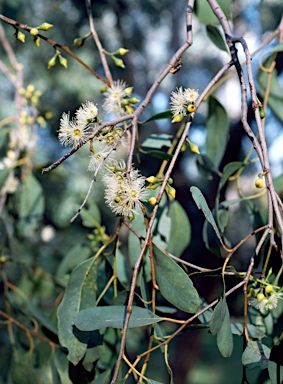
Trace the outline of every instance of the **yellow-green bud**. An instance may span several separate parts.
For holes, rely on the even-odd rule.
[[[4,256],[0,256],[0,264],[5,264],[7,262],[7,258]]]
[[[168,184],[171,185],[173,184],[173,179],[170,177],[168,180]]]
[[[46,128],[47,124],[45,120],[42,116],[38,116],[36,120],[39,125],[43,128]]]
[[[114,53],[114,54],[121,55],[125,55],[128,51],[129,53],[129,50],[124,48],[121,48]]]
[[[133,88],[134,87],[127,87],[124,91],[127,96],[128,94],[128,96],[132,94]]]
[[[24,33],[20,32],[22,31],[17,30],[14,35],[15,37],[15,38],[24,43],[25,41],[25,37]]]
[[[174,116],[172,120],[172,123],[181,122],[182,118],[183,120],[184,115],[183,114],[179,114],[179,115]]]
[[[57,58],[57,57],[56,53],[48,62],[48,69],[49,69],[54,66],[55,66]]]
[[[107,85],[103,85],[100,89],[101,94],[102,93],[106,92],[108,88]]]
[[[154,190],[160,185],[158,184],[151,184],[145,187],[148,189],[150,189]]]
[[[187,111],[191,113],[196,111],[196,108],[194,104],[189,104],[187,108]]]
[[[265,292],[269,294],[273,292],[273,290],[274,290],[272,285],[270,284],[268,284],[265,288]]]
[[[37,36],[39,32],[37,28],[31,28],[30,30],[30,34],[33,36]]]
[[[146,181],[152,184],[157,182],[158,180],[155,176],[151,176],[147,178],[146,177]]]
[[[140,101],[140,100],[134,97],[133,97],[128,100],[128,101],[133,104],[139,103]]]
[[[83,45],[85,41],[85,39],[81,38],[75,38],[73,42],[76,47],[80,47],[83,46]]]
[[[171,187],[169,187],[168,190],[168,194],[174,199],[175,199],[176,193],[176,192],[175,188]]]
[[[260,116],[262,119],[266,117],[266,113],[262,107],[260,110]]]
[[[40,37],[36,36],[34,38],[34,42],[39,48],[40,46]]]
[[[42,23],[38,28],[37,26],[37,29],[46,31],[52,28],[53,26],[53,25],[46,22]]]
[[[117,195],[114,199],[114,202],[119,203],[121,200],[122,199],[118,196]]]
[[[45,118],[47,119],[51,119],[53,116],[52,112],[49,111],[45,113]]]
[[[132,114],[134,112],[134,108],[130,106],[126,105],[125,108],[125,109],[128,114]]]
[[[59,59],[60,65],[61,65],[65,68],[67,68],[67,63],[68,63],[66,58],[61,55],[59,55]]]
[[[129,103],[130,102],[126,99],[122,99],[121,101],[121,105],[124,106],[128,105]]]
[[[112,58],[114,62],[117,67],[125,68],[125,66],[123,60],[114,56],[112,56]]]
[[[158,200],[154,197],[150,197],[152,198],[149,198],[148,202],[152,205],[155,205],[157,201]]]
[[[259,189],[263,188],[264,184],[264,180],[263,179],[259,177],[255,182],[255,187]]]
[[[28,92],[34,92],[35,88],[33,84],[29,84],[26,89]]]
[[[259,293],[258,292],[257,297],[258,302],[260,302],[264,300],[265,299],[265,295],[263,293]]]
[[[195,144],[189,141],[190,150],[195,153],[198,154],[200,154],[199,149],[199,147]]]

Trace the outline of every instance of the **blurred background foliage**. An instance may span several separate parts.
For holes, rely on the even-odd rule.
[[[47,63],[54,54],[53,48],[42,40],[40,48],[32,42],[32,37],[27,35],[25,45],[13,38],[14,29],[5,23],[1,23],[19,61],[24,67],[24,88],[31,84],[42,93],[38,107],[39,114],[48,118],[44,127],[38,126],[38,139],[32,159],[33,175],[26,192],[22,189],[14,196],[9,194],[0,221],[1,253],[10,260],[5,267],[5,275],[22,293],[17,292],[16,288],[8,293],[12,312],[19,321],[29,325],[28,317],[41,324],[46,335],[56,342],[56,311],[62,290],[72,269],[92,254],[97,245],[93,240],[93,229],[83,224],[80,217],[70,225],[70,219],[83,201],[92,175],[87,171],[88,153],[85,147],[52,172],[44,174],[40,171],[65,153],[57,138],[60,117],[63,111],[73,113],[85,99],[97,103],[101,112],[101,82],[77,62],[63,53],[68,60],[67,70],[58,64],[48,71]],[[93,7],[94,21],[103,45],[110,52],[124,46],[131,51],[123,58],[127,69],[119,68],[109,61],[115,79],[123,79],[134,88],[135,96],[142,99],[152,83],[177,49],[185,40],[185,17],[186,1],[154,0],[139,1],[133,0],[96,0]],[[203,103],[198,110],[189,138],[200,147],[200,156],[188,151],[182,154],[173,173],[174,185],[177,190],[177,199],[186,211],[192,226],[191,243],[183,254],[183,258],[206,268],[218,268],[223,262],[206,248],[202,238],[203,216],[190,197],[189,186],[196,185],[202,190],[211,208],[214,204],[219,178],[206,164],[206,122],[209,103]],[[21,23],[36,26],[45,21],[55,26],[46,35],[58,43],[68,46],[85,62],[103,76],[103,71],[98,53],[91,39],[87,39],[82,48],[73,47],[73,40],[90,32],[84,1],[74,0],[37,0],[1,0],[0,13]],[[222,359],[211,335],[205,332],[196,331],[183,334],[174,341],[170,355],[176,384],[239,383],[241,341],[236,341],[236,350],[231,359]],[[183,55],[183,67],[179,72],[166,78],[142,116],[142,121],[169,108],[169,95],[178,85],[202,90],[213,76],[229,59],[229,55],[216,47],[209,38],[205,25],[207,16],[201,0],[196,3],[197,16],[193,20],[193,47]],[[232,2],[232,18],[235,35],[244,36],[252,52],[278,26],[283,12],[283,3],[279,0],[237,0]],[[228,162],[242,161],[250,145],[241,128],[240,117],[240,97],[234,97],[240,92],[235,74],[230,82],[222,86],[214,93],[226,109],[230,119],[230,135],[219,168],[221,172]],[[1,328],[0,347],[0,380],[5,383],[49,382],[43,370],[40,382],[25,367],[30,364],[28,355],[12,379],[10,368],[17,363],[11,359],[13,344],[5,326]],[[272,172],[276,178],[282,174],[282,121],[268,108],[265,128],[270,154]],[[246,207],[238,203],[233,210],[233,219],[228,222],[227,235],[233,245],[251,231],[252,226],[247,217]],[[13,101],[14,88],[0,71],[0,120],[15,113]],[[98,179],[90,198],[99,205],[102,223],[108,234],[114,229],[113,215],[104,204],[103,190]],[[174,134],[176,127],[167,120],[157,120],[143,126],[139,133],[141,143],[152,133]],[[21,220],[26,214],[18,209],[39,201],[29,201],[30,190],[44,192],[35,220],[29,229]],[[215,279],[212,288],[211,277],[197,282],[197,288],[207,301],[219,296],[221,292],[220,280]],[[242,175],[241,186],[246,193],[255,192],[254,181],[259,170],[257,164],[251,164]],[[233,262],[236,268],[245,269],[254,245],[253,239],[239,249]],[[139,167],[144,175],[149,176],[158,172],[160,160],[141,155]],[[235,294],[228,300],[232,317],[241,316],[242,299]],[[36,360],[43,365],[51,352],[42,341]],[[279,80],[282,85],[283,53],[278,52],[276,65]],[[160,369],[159,380],[164,380],[164,367],[160,368],[157,357],[148,368],[154,372]],[[24,350],[29,350],[29,342],[24,333],[16,333]],[[0,130],[1,156],[6,154],[7,137]],[[253,60],[254,69],[258,68],[262,50]],[[235,185],[222,192],[233,198]],[[251,384],[256,382],[259,371],[254,370],[251,374]],[[0,45],[1,59],[7,63],[4,50]],[[249,106],[249,120],[252,127],[253,113]],[[283,185],[278,178],[278,191],[283,193]],[[1,296],[1,307],[5,308],[3,294]],[[265,51],[275,46],[275,41]],[[20,377],[27,374],[23,382]],[[3,293],[3,280],[0,287]],[[60,366],[60,359],[55,363]]]

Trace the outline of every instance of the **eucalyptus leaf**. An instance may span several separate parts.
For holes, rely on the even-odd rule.
[[[94,307],[82,310],[77,315],[75,321],[75,326],[82,331],[90,331],[97,330],[103,328],[123,328],[126,315],[127,307],[125,306],[107,306],[103,307]],[[132,309],[132,311],[129,323],[129,328],[133,328],[138,327],[149,325],[157,322],[162,321],[162,318],[154,314],[150,311],[145,308],[134,306]]]
[[[151,121],[162,119],[170,119],[168,118],[172,119],[173,115],[171,110],[169,110],[159,113],[156,114],[152,116],[148,119],[145,121],[141,123],[144,124],[145,124]]]
[[[209,159],[213,162],[215,168],[219,169],[218,168],[223,156],[226,149],[228,139],[229,127],[229,121],[227,113],[225,109],[222,105],[214,96],[210,96],[208,106],[209,106],[208,117],[206,121],[207,134],[206,137],[206,154]]]
[[[170,147],[172,142],[172,135],[169,135],[164,133],[162,134],[153,134],[148,137],[142,144],[142,147],[159,149],[163,147],[163,146]]]
[[[155,270],[157,283],[161,293],[167,301],[168,301],[179,309],[189,313],[195,313],[199,309],[200,303],[200,299],[197,290],[195,289],[191,280],[184,271],[178,264],[165,254],[154,244],[153,246]]]
[[[32,235],[34,231],[37,227],[43,216],[45,205],[45,201],[43,192],[43,188],[34,175],[30,173],[26,177],[17,195],[19,199],[19,220],[18,224],[20,229],[24,236],[28,237]]]
[[[173,157],[172,155],[162,151],[154,150],[147,151],[143,150],[142,153],[146,154],[159,159],[164,160],[169,160]]]
[[[87,340],[81,342],[78,338],[79,334],[75,335],[74,322],[76,315],[81,310],[92,306],[96,299],[96,278],[97,274],[96,261],[95,257],[85,261],[81,264],[73,271],[69,279],[64,297],[58,308],[57,314],[58,320],[58,334],[61,345],[68,349],[68,359],[75,365],[82,359],[85,354],[87,347]],[[87,335],[83,336],[87,339]]]
[[[193,186],[190,189],[193,198],[198,208],[202,210],[206,219],[212,226],[219,240],[221,240],[221,235],[211,211],[208,206],[206,201],[202,193],[198,188]]]
[[[217,18],[213,12],[210,5],[205,1],[201,0],[197,0],[196,2],[195,9],[196,14],[200,22],[204,24],[220,24],[219,20]],[[218,4],[221,8],[228,19],[230,15],[230,10],[232,2],[232,0],[218,0]]]
[[[276,362],[270,361],[268,363],[268,371],[271,381],[272,384],[276,384],[281,383],[283,382],[283,366],[280,366],[275,363]]]
[[[268,367],[268,363],[270,354],[270,349],[265,345],[258,341],[250,341],[247,346],[242,355],[242,364],[246,366],[251,369],[255,368],[256,367],[260,367],[261,369],[265,369]]]
[[[218,348],[223,357],[230,357],[232,353],[233,349],[233,338],[231,328],[230,317],[228,308],[225,297],[220,299],[219,303],[218,303],[213,312],[210,323],[210,330],[213,335],[216,335],[217,343]]]
[[[213,25],[207,25],[206,28],[207,33],[211,41],[220,49],[226,52],[230,53],[229,49],[222,35],[217,27]]]
[[[97,205],[93,200],[89,199],[88,207],[83,209],[80,213],[81,219],[82,217],[83,226],[89,228],[94,228],[99,226],[101,221],[101,217],[99,209]]]

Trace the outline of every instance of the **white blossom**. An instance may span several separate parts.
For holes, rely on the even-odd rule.
[[[69,114],[63,113],[60,122],[60,127],[58,136],[60,141],[62,145],[66,146],[71,145],[75,146],[86,141],[86,140],[89,135],[89,127],[87,126],[79,125],[76,120],[74,120],[70,121],[70,116]]]
[[[199,95],[197,91],[193,89],[188,88],[183,90],[182,86],[176,91],[172,92],[171,95],[171,100],[170,102],[171,106],[171,110],[173,114],[174,117],[178,115],[184,115],[184,117],[187,113],[187,109],[188,105],[194,103],[198,97]]]
[[[141,203],[147,199],[148,191],[144,188],[145,181],[145,177],[141,176],[138,170],[132,169],[128,174],[127,172],[125,162],[123,161],[119,163],[117,161],[110,166],[109,165],[107,174],[102,178],[106,188],[105,193],[105,198],[106,202],[110,208],[115,214],[124,216],[133,219],[138,213],[137,208]]]
[[[106,91],[104,95],[104,99],[103,106],[102,106],[105,112],[109,113],[113,113],[116,115],[121,116],[126,114],[126,112],[122,105],[122,101],[127,95],[126,91],[127,87],[127,84],[122,80],[116,80],[118,81],[114,81],[112,87],[109,87]]]
[[[78,125],[82,125],[84,127],[93,122],[96,121],[98,113],[98,109],[97,108],[92,102],[88,101],[86,101],[86,103],[81,106],[76,112],[76,117]]]
[[[108,164],[110,162],[114,160],[111,156],[111,148],[108,147],[106,143],[99,141],[95,141],[94,144],[93,152],[90,156],[90,161],[88,167],[88,171],[92,171],[94,172],[101,163],[104,163],[104,165]]]

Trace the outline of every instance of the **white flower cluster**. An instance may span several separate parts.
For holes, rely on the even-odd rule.
[[[105,198],[108,205],[115,214],[124,216],[132,220],[138,213],[137,208],[141,203],[147,199],[147,192],[144,186],[145,182],[145,178],[139,174],[139,171],[133,168],[128,172],[124,161],[119,161],[121,162],[114,161],[111,165],[107,166],[107,173],[103,176],[103,181],[106,187]]]
[[[139,102],[138,98],[133,97],[129,97],[132,95],[133,87],[128,87],[126,83],[122,80],[113,81],[113,85],[107,89],[104,95],[104,101],[102,107],[106,113],[112,113],[118,116],[123,116],[132,113],[134,110],[133,105]]]
[[[277,293],[273,292],[269,297],[264,299],[258,303],[258,307],[261,312],[269,311],[270,310],[275,309],[278,305],[279,298],[280,299],[282,299],[282,293]]]
[[[70,115],[66,113],[63,113],[60,121],[60,125],[58,137],[62,145],[66,146],[71,145],[75,147],[76,146],[85,142],[89,136],[93,129],[97,120],[98,111],[96,106],[91,102],[88,101],[80,107],[76,112],[76,118],[70,121]]]
[[[103,181],[105,185],[105,196],[106,202],[114,213],[132,219],[138,214],[137,207],[147,198],[147,192],[144,187],[145,182],[145,178],[139,174],[138,170],[132,169],[128,171],[124,160],[118,162],[114,160],[112,155],[113,151],[119,143],[126,144],[126,139],[124,139],[124,129],[119,126],[107,126],[97,133],[94,138],[93,132],[99,124],[97,107],[91,102],[88,101],[76,111],[74,119],[70,120],[70,115],[65,113],[62,114],[58,136],[61,143],[66,146],[71,145],[74,147],[80,144],[85,144],[89,139],[91,153],[88,168],[89,171],[97,172],[103,164],[105,173],[103,177]],[[136,98],[126,98],[132,93],[132,88],[127,88],[126,84],[122,81],[117,81],[105,93],[105,99],[102,107],[108,112],[123,115],[131,112],[127,108],[132,108],[133,103],[138,102]]]
[[[188,106],[194,103],[197,99],[199,95],[197,91],[193,89],[187,88],[183,90],[182,86],[176,91],[171,93],[171,100],[170,102],[171,106],[171,110],[173,114],[174,117],[180,115],[184,116],[187,115],[188,111]]]

